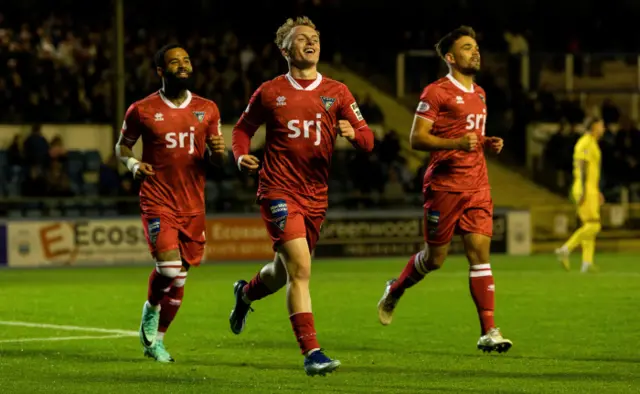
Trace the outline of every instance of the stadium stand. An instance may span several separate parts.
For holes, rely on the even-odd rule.
[[[66,151],[62,140],[48,141],[37,133],[38,125],[46,123],[113,123],[113,106],[110,64],[113,59],[108,19],[95,16],[90,25],[73,23],[73,7],[64,12],[49,14],[45,19],[37,15],[22,18],[0,18],[0,123],[33,123],[33,132],[4,141],[0,160],[6,163],[0,176],[4,181],[0,193],[7,198],[54,196],[130,196],[136,193],[136,185],[121,176],[112,157],[101,157],[98,152]],[[196,82],[195,91],[219,102],[224,122],[232,124],[241,112],[251,92],[263,81],[281,72],[284,66],[268,35],[257,38],[249,33],[230,29],[228,25],[208,25],[196,34],[192,28],[181,35],[171,31],[159,33],[150,14],[130,22],[126,39],[126,101],[131,102],[144,96],[158,86],[151,63],[152,55],[162,42],[179,38],[195,58]],[[353,168],[348,174],[335,176],[334,186],[340,201],[356,201],[371,190],[384,197],[385,189],[415,192],[423,157],[408,152],[406,145],[407,122],[396,119],[395,102],[385,102],[383,108],[368,99],[372,90],[365,87],[359,91],[362,113],[373,123],[380,123],[388,132],[378,142],[376,155],[368,159],[349,153],[338,155],[336,168]],[[586,112],[575,97],[558,95],[546,89],[557,77],[553,67],[544,66],[539,77],[533,76],[535,93],[525,94],[516,83],[506,83],[497,75],[485,72],[480,81],[492,99],[492,124],[494,135],[503,135],[516,161],[525,157],[526,125],[540,121],[556,122],[566,118],[571,130],[578,130]],[[372,33],[372,42],[356,45],[355,37],[339,37],[329,29],[324,32],[325,56],[338,68],[342,62],[369,79],[381,90],[390,85],[390,68],[397,48],[429,48],[443,26],[410,25],[420,30],[393,29]],[[618,176],[631,172],[638,164],[638,131],[611,101],[603,100],[602,114],[608,114],[612,124],[603,143],[612,160],[605,160],[606,187],[613,193],[622,186],[630,186],[632,200],[638,198],[637,176]],[[542,47],[561,51],[588,43],[585,30],[551,43],[545,34],[532,35],[536,25],[521,33],[487,31],[482,36],[482,45],[487,51],[506,50],[517,55],[518,45],[535,50]],[[557,150],[566,150],[575,132],[562,131],[553,141],[565,141],[545,150],[543,170],[533,173],[533,179],[555,192],[565,195],[567,182],[567,164]],[[330,20],[332,7],[342,5],[341,19],[347,20],[356,13],[358,1],[348,5],[335,1],[297,2],[300,12],[310,12],[321,26]],[[224,200],[225,190],[251,189],[254,181],[240,179],[231,168],[208,183],[212,195]],[[399,38],[396,47],[379,49],[376,43],[382,36]],[[476,6],[460,1],[460,15],[474,15]],[[377,177],[361,170],[366,165],[381,168]],[[491,18],[478,21],[480,31],[491,24]],[[412,111],[416,98],[407,101],[406,108]],[[374,76],[381,71],[387,70],[386,79]],[[362,63],[366,63],[368,71],[360,73]],[[490,68],[496,70],[510,69],[504,61],[503,68]],[[380,18],[381,13],[373,12],[372,19]],[[388,60],[372,61],[388,54]],[[493,174],[503,170],[496,165]]]

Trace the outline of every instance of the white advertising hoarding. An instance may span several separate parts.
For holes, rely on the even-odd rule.
[[[139,219],[87,220],[63,220],[56,221],[22,221],[9,223],[7,234],[7,250],[9,266],[18,267],[53,266],[69,265],[130,263],[137,262],[150,261],[151,258],[144,234],[142,224]]]

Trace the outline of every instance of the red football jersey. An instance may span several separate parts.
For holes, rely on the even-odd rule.
[[[250,135],[262,124],[266,123],[266,136],[263,159],[257,196],[263,196],[272,191],[285,191],[326,201],[330,165],[335,142],[339,132],[336,128],[338,120],[349,120],[357,135],[352,145],[370,151],[373,147],[374,138],[364,119],[352,94],[344,84],[325,77],[318,73],[317,78],[304,88],[289,74],[280,76],[261,85],[252,96],[234,131],[234,153],[236,158],[248,153],[248,143],[237,133],[237,129],[247,130]]]
[[[168,212],[178,215],[191,215],[203,213],[205,209],[204,197],[206,162],[206,136],[211,135],[221,135],[221,121],[217,105],[213,102],[188,92],[186,99],[178,108],[159,91],[131,105],[127,111],[121,133],[131,147],[141,136],[143,143],[142,162],[152,165],[156,176],[147,177],[143,182],[140,191],[140,201],[142,210],[149,213]]]
[[[473,83],[471,90],[467,89],[449,74],[426,87],[421,95],[419,104],[416,111],[416,115],[434,123],[431,134],[438,137],[454,139],[459,138],[470,132],[475,132],[478,136],[478,144],[476,150],[472,152],[468,152],[461,150],[443,150],[431,152],[430,163],[425,173],[423,187],[435,190],[452,191],[476,191],[490,188],[483,145],[484,145],[487,111],[485,91],[479,86]]]

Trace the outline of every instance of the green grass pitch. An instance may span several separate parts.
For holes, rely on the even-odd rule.
[[[581,275],[576,260],[573,272],[564,272],[550,255],[523,257],[494,256],[492,261],[497,293],[496,321],[515,345],[508,354],[484,354],[475,347],[480,328],[469,292],[466,263],[460,256],[452,256],[441,271],[429,275],[423,282],[408,291],[398,306],[393,324],[383,328],[377,321],[376,306],[386,280],[398,274],[406,259],[318,260],[313,265],[312,292],[318,339],[329,355],[342,360],[343,367],[329,377],[307,377],[288,321],[284,291],[254,304],[244,333],[235,337],[228,328],[228,317],[232,304],[232,283],[238,278],[250,279],[261,264],[211,264],[191,271],[187,281],[184,304],[164,341],[177,362],[165,366],[144,358],[137,337],[130,332],[137,330],[150,267],[91,268],[0,271],[0,393],[426,393],[509,393],[640,393],[640,265],[633,254],[597,254],[600,273]],[[45,324],[101,328],[108,331],[75,331]],[[11,321],[34,323],[34,326],[8,325]]]

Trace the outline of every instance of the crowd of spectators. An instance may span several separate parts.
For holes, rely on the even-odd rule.
[[[127,196],[135,194],[137,186],[129,177],[121,175],[115,157],[101,157],[97,175],[91,187],[84,186],[87,177],[78,180],[69,163],[79,159],[75,152],[66,152],[63,141],[58,137],[48,142],[38,131],[39,123],[114,123],[113,74],[113,34],[107,23],[93,25],[77,22],[72,13],[51,13],[46,17],[18,22],[4,18],[0,9],[0,123],[26,123],[36,125],[29,136],[16,138],[3,154],[8,165],[1,176],[7,181],[0,191],[4,196],[77,196],[89,194]],[[224,123],[233,123],[245,107],[251,93],[263,82],[284,71],[287,67],[269,36],[255,38],[229,27],[177,35],[173,31],[140,25],[125,32],[125,82],[127,102],[136,101],[158,88],[158,81],[152,61],[154,52],[166,42],[179,39],[191,55],[194,63],[194,91],[218,102]],[[534,94],[526,94],[510,75],[507,80],[486,73],[479,77],[491,100],[492,112],[501,115],[493,117],[492,132],[505,138],[518,157],[525,157],[525,126],[534,121],[561,121],[562,126],[547,150],[549,167],[567,174],[568,165],[565,154],[575,139],[575,127],[585,116],[578,102],[570,97],[558,101],[555,95],[541,89]],[[385,124],[389,131],[377,142],[374,154],[367,156],[351,151],[339,152],[334,159],[332,188],[340,195],[364,205],[388,201],[402,201],[413,192],[419,192],[423,166],[417,174],[409,172],[400,151],[398,134]],[[628,122],[621,122],[614,106],[605,103],[602,116],[619,118],[607,122],[608,130],[603,142],[604,177],[609,188],[636,181],[633,174],[638,162],[638,130]],[[539,36],[533,35],[531,27],[491,33],[479,26],[484,48],[505,50],[512,54],[541,46]],[[351,56],[366,59],[386,53],[384,48],[372,52],[376,40],[345,50],[355,39],[327,31],[322,38],[344,54],[333,59]],[[431,48],[443,27],[435,26],[430,31],[410,29],[385,32],[399,37],[398,48]],[[220,174],[212,174],[210,191],[217,196],[224,195],[224,191],[253,190],[255,180],[240,178],[234,168]],[[296,1],[299,12],[314,9],[324,24],[341,1],[335,0]],[[371,124],[384,124],[383,111],[368,97],[360,97],[361,111]],[[587,36],[576,35],[567,37],[568,45],[587,40]],[[354,10],[343,7],[343,19],[353,14]],[[470,12],[474,8],[461,1],[460,7]],[[369,62],[374,68],[386,62]]]
[[[52,15],[37,25],[23,24],[15,29],[4,26],[0,16],[0,123],[30,123],[35,125],[29,136],[16,136],[3,154],[5,187],[0,192],[6,197],[54,197],[91,195],[128,196],[137,193],[137,187],[128,174],[121,175],[115,157],[102,157],[98,173],[91,182],[75,173],[87,163],[77,152],[66,152],[60,136],[49,141],[42,135],[38,126],[42,122],[61,123],[112,122],[112,54],[108,33],[74,29],[71,19]],[[274,45],[266,41],[258,45],[241,41],[232,30],[209,36],[190,35],[182,43],[192,56],[194,67],[194,91],[218,102],[225,123],[233,123],[242,112],[252,92],[264,81],[282,72],[286,66]],[[334,162],[337,174],[332,186],[339,196],[387,196],[391,199],[402,199],[406,192],[411,192],[415,183],[401,156],[397,132],[390,131],[376,143],[376,154],[369,156],[345,152],[336,155]],[[154,72],[153,55],[159,46],[172,39],[170,34],[151,34],[144,29],[140,29],[126,39],[126,100],[131,103],[158,88],[158,79]],[[231,166],[226,172],[211,175],[209,191],[213,197],[224,195],[224,191],[253,190],[255,180],[241,179]],[[384,124],[384,118],[380,107],[368,96],[358,98],[361,111],[370,124]]]

